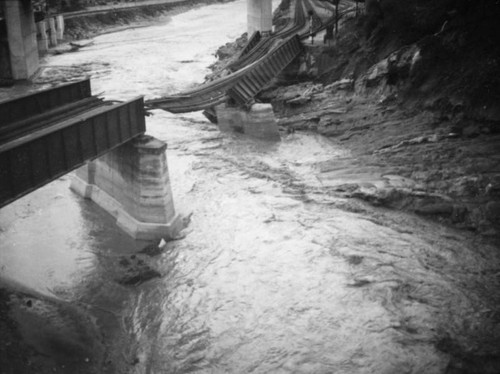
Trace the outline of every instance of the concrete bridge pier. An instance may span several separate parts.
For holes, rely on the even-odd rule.
[[[55,18],[55,22],[56,30],[57,40],[63,40],[64,36],[64,27],[65,29],[64,19],[63,15],[57,15]]]
[[[5,17],[7,22],[7,28],[10,56],[11,74],[13,79],[17,80],[30,78],[36,71],[39,65],[37,40],[36,39],[36,30],[33,11],[30,1],[5,1],[4,4]]]
[[[226,104],[221,104],[215,107],[218,126],[221,131],[242,133],[258,139],[270,141],[280,141],[281,138],[279,132],[278,127],[271,104],[254,103],[247,111],[245,108],[230,106]]]
[[[49,40],[47,32],[47,23],[44,21],[40,22],[36,24],[38,31],[39,36],[40,34],[40,38],[38,40],[38,47],[40,54],[43,54],[47,52],[49,48]]]
[[[56,21],[54,17],[49,17],[48,19],[49,31],[49,35],[50,45],[53,46],[57,46],[57,38]]]
[[[149,240],[163,238],[167,239],[172,238],[183,228],[181,218],[175,211],[169,177],[167,161],[165,152],[167,145],[159,140],[149,136],[140,136],[120,146],[78,169],[71,185],[71,189],[82,196],[93,201],[116,218],[119,227],[136,239],[143,240]]]
[[[272,0],[247,0],[247,31],[249,36],[253,34],[255,31],[259,31],[264,34],[272,32]]]

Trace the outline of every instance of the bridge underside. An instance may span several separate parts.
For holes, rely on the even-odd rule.
[[[88,79],[76,83],[72,83],[0,103],[0,169],[0,207],[9,203],[82,165],[87,161],[103,155],[116,147],[145,132],[145,125],[142,97],[119,104],[107,103],[91,95],[90,83]]]

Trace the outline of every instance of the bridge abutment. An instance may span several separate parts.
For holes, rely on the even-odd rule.
[[[255,31],[259,31],[262,33],[272,32],[272,0],[247,0],[247,31],[249,36],[253,34]]]
[[[37,71],[39,64],[37,40],[36,39],[36,30],[33,11],[31,4],[25,1],[6,1],[4,5],[7,27],[8,38],[10,54],[11,70],[12,79],[16,80],[29,78]]]
[[[167,239],[175,237],[178,231],[182,229],[182,221],[175,211],[169,177],[167,161],[165,152],[167,145],[159,140],[148,136],[141,136],[120,146],[77,170],[71,185],[71,189],[86,198],[90,199],[115,217],[119,227],[136,239],[147,240],[163,238]]]

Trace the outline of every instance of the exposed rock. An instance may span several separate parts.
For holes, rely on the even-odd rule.
[[[161,240],[157,240],[152,243],[145,246],[139,253],[149,255],[147,256],[153,257],[158,255],[162,253],[165,247],[166,243],[164,239],[159,239]]]
[[[127,286],[136,286],[154,278],[161,277],[160,273],[152,269],[148,268],[143,269],[134,271],[116,280],[118,283]]]
[[[353,79],[344,78],[329,85],[325,86],[325,91],[336,92],[334,91],[341,90],[348,90],[353,89],[354,81]]]
[[[414,138],[407,140],[402,141],[395,145],[391,146],[385,146],[382,148],[376,151],[376,153],[381,153],[390,152],[406,146],[413,145],[421,144],[423,143],[430,142],[434,143],[440,140],[441,136],[437,134],[434,134],[430,135],[425,135]]]
[[[389,71],[389,63],[388,59],[384,59],[375,65],[370,69],[366,75],[365,82],[365,87],[374,87],[380,84],[384,78],[386,78]]]
[[[136,286],[155,278],[163,276],[157,270],[153,269],[153,263],[147,258],[155,256],[161,252],[163,247],[159,247],[160,241],[147,246],[137,254],[120,257],[118,262],[121,268],[113,276],[117,283],[126,286]]]
[[[317,131],[321,134],[328,137],[336,137],[344,135],[347,129],[341,126],[342,122],[338,117],[330,116],[321,116],[317,127]]]
[[[466,197],[477,196],[480,194],[480,180],[478,177],[468,176],[464,176],[454,180],[450,187],[450,193],[456,196]]]

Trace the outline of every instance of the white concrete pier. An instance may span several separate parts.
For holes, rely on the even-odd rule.
[[[264,140],[277,141],[281,140],[278,127],[271,104],[255,103],[248,111],[242,108],[229,106],[225,104],[221,104],[215,107],[219,129],[222,131],[231,131],[243,133],[250,136]]]
[[[39,66],[38,49],[36,37],[36,29],[34,19],[34,14],[31,5],[26,6],[26,2],[18,1],[6,1],[4,4],[5,15],[7,23],[7,28],[10,54],[11,72],[12,78],[16,80],[27,79],[31,77],[37,70]]]
[[[71,189],[86,198],[90,199],[117,219],[117,223],[123,230],[136,239],[149,240],[162,238],[171,239],[182,229],[182,221],[175,211],[169,177],[167,161],[165,152],[167,145],[159,140],[148,136],[142,136],[119,147],[78,169],[71,185]]]
[[[65,26],[64,21],[64,16],[61,14],[60,14],[56,16],[55,15],[56,34],[57,40],[63,40],[64,36],[64,30]]]
[[[270,33],[272,30],[272,0],[247,0],[247,29],[248,35],[252,35],[255,31],[259,31],[262,33]]]

